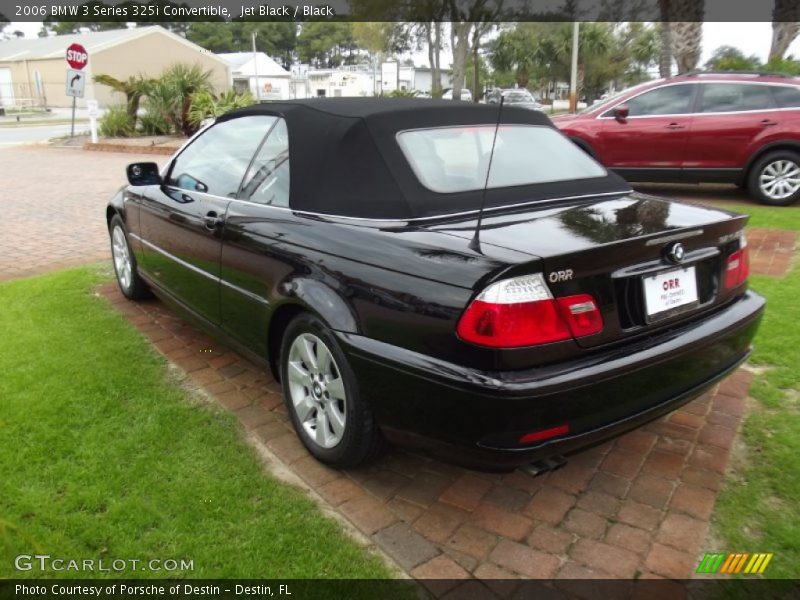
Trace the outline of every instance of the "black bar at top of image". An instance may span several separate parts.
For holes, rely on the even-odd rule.
[[[255,8],[255,16],[245,19],[259,21],[289,20],[296,21],[329,20],[358,21],[488,21],[503,22],[526,21],[666,21],[749,22],[800,22],[800,0],[476,0],[142,0],[0,0],[0,21],[34,21],[52,20],[78,22],[159,22],[236,20],[243,14],[243,8]],[[133,10],[137,7],[148,5],[161,9],[154,16],[141,16],[142,10]],[[76,14],[69,14],[68,7],[80,7]],[[258,17],[261,6],[272,8]],[[175,17],[176,8],[182,9],[180,17]]]
[[[774,600],[800,597],[800,583],[796,580],[773,580],[750,578],[706,578],[697,580],[670,580],[648,579],[626,580],[596,579],[516,580],[412,580],[408,579],[374,580],[123,580],[104,579],[84,580],[51,579],[0,580],[0,600],[84,600],[91,598],[102,600],[243,600],[247,599],[296,600],[417,600],[427,598],[446,598],[450,600],[496,599],[501,600],[526,600],[530,599],[571,600],[666,598],[677,600],[749,599]]]

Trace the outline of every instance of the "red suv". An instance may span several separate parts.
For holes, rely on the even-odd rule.
[[[789,205],[800,199],[800,78],[758,73],[704,73],[700,72],[641,84],[602,101],[575,115],[556,116],[552,121],[579,146],[630,181],[687,182],[731,182],[748,189],[757,200],[770,205]]]

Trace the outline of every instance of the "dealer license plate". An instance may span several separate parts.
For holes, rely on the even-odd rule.
[[[649,321],[666,318],[683,311],[688,310],[698,304],[697,285],[695,267],[691,266],[659,273],[653,276],[643,278],[647,316]]]

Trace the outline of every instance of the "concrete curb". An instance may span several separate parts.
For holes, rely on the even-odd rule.
[[[187,140],[184,138],[178,138],[163,136],[158,137],[142,138],[103,138],[99,142],[93,143],[88,141],[82,146],[86,150],[125,153],[154,154],[161,155],[173,155]]]

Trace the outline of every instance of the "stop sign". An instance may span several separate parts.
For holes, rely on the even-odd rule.
[[[84,68],[88,61],[88,53],[82,45],[77,43],[73,43],[67,48],[66,55],[66,60],[71,68],[79,70]]]

